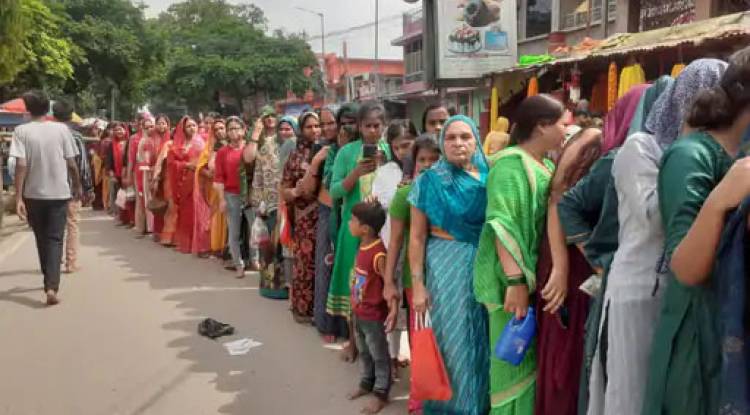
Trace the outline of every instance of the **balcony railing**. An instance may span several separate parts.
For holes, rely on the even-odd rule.
[[[589,17],[588,11],[583,11],[581,12],[574,12],[564,15],[561,24],[561,30],[568,30],[586,27]],[[593,25],[602,23],[602,5],[591,8],[591,24]],[[617,8],[616,6],[617,0],[608,0],[608,17],[610,21],[614,21],[616,18],[616,12]]]

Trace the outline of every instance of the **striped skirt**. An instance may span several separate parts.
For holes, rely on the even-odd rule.
[[[453,392],[452,400],[443,402],[433,401],[424,401],[424,414],[450,414],[485,415],[489,408],[489,362],[487,313],[484,307],[476,302],[473,292],[473,269],[476,247],[471,244],[434,238],[429,238],[426,252],[426,286],[431,298],[431,306],[430,313],[437,342],[446,367]]]

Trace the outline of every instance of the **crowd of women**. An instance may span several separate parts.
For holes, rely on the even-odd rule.
[[[728,61],[698,58],[673,79],[667,76],[629,90],[606,116],[603,129],[569,127],[572,119],[562,103],[546,95],[527,97],[514,112],[512,132],[492,131],[483,146],[474,120],[436,105],[425,110],[421,135],[408,120],[386,120],[385,110],[378,103],[345,104],[336,112],[326,108],[302,114],[297,120],[264,111],[249,133],[241,118],[181,119],[172,134],[167,116],[144,117],[131,137],[125,124],[113,123],[103,135],[97,180],[97,198],[116,215],[119,223],[181,252],[203,256],[220,255],[227,244],[232,268],[243,278],[246,268],[260,271],[260,294],[271,299],[289,298],[292,317],[301,324],[313,324],[327,343],[351,337],[350,282],[359,243],[347,227],[354,206],[364,200],[378,200],[389,214],[381,236],[388,249],[382,297],[391,304],[404,304],[410,329],[415,315],[429,311],[435,336],[453,392],[450,401],[409,401],[409,411],[430,414],[607,414],[618,415],[747,413],[745,350],[746,327],[743,272],[727,272],[717,265],[725,218],[750,194],[750,159],[742,158],[740,146],[750,123],[750,48],[735,53]],[[538,322],[534,343],[518,366],[496,358],[494,349],[506,324],[525,317],[533,308]],[[348,342],[343,357],[357,359],[356,342]],[[391,356],[397,359],[399,340],[391,338]],[[252,233],[268,229],[270,244]]]

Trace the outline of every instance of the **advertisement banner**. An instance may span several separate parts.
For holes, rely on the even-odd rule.
[[[438,80],[481,78],[485,74],[515,65],[517,61],[517,32],[516,1],[504,0],[439,0],[431,2],[434,6],[434,17],[433,34],[435,41],[437,76]]]

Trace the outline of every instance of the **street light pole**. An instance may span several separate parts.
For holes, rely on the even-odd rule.
[[[380,71],[378,47],[379,37],[379,0],[375,0],[375,37],[374,35],[375,43],[375,69],[374,73],[375,83],[375,93],[377,99],[380,95],[380,84],[379,73]]]
[[[318,12],[301,7],[294,7],[297,9],[304,12],[313,14],[317,15],[320,19],[321,31],[321,53],[322,57],[321,72],[323,79],[324,88],[328,87],[326,86],[326,73],[325,44],[325,18],[323,12]]]

